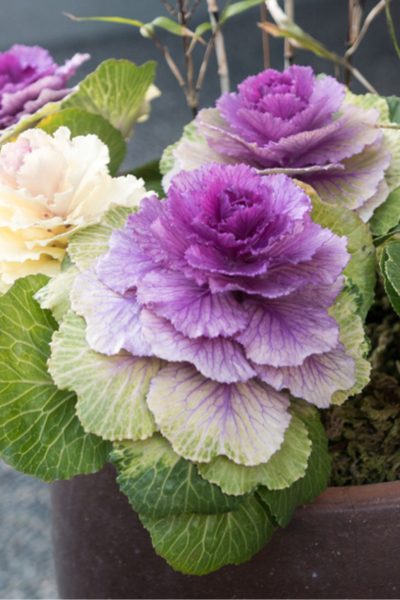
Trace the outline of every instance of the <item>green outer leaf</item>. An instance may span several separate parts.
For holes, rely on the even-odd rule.
[[[384,248],[382,254],[381,269],[384,279],[385,288],[393,307],[400,316],[400,241],[396,240],[397,241],[390,241]]]
[[[237,495],[252,491],[260,484],[266,485],[271,489],[282,489],[290,485],[305,474],[308,460],[311,450],[311,443],[308,437],[307,430],[302,421],[297,415],[293,414],[291,422],[285,434],[285,438],[281,448],[271,458],[267,463],[252,467],[236,464],[225,456],[218,456],[209,463],[198,463],[199,474],[207,480],[220,486],[225,493]]]
[[[131,136],[134,123],[140,114],[141,107],[145,99],[146,93],[154,78],[156,66],[156,62],[150,61],[139,67],[129,61],[110,59],[103,63],[81,83],[77,91],[62,103],[63,108],[79,108],[95,114],[99,114],[108,121],[117,129],[121,131],[125,139]]]
[[[110,155],[109,171],[112,176],[116,174],[126,154],[126,144],[120,131],[114,127],[101,116],[79,109],[68,109],[47,117],[36,126],[51,135],[60,127],[65,126],[71,130],[71,138],[82,135],[94,134],[98,136],[100,140],[108,146]]]
[[[160,174],[165,175],[173,169],[175,162],[175,158],[173,152],[179,145],[183,139],[190,141],[197,141],[201,140],[205,142],[205,139],[200,137],[197,133],[195,122],[196,121],[192,121],[184,127],[181,139],[175,143],[167,147],[164,151],[159,164]]]
[[[388,105],[389,109],[389,118],[390,122],[400,124],[400,98],[399,98],[395,96],[389,96],[391,97],[386,97],[386,101]]]
[[[390,122],[389,115],[389,107],[385,99],[381,97],[371,93],[361,94],[354,94],[347,89],[344,102],[346,102],[358,107],[368,110],[373,108],[379,111],[379,118],[377,122],[386,124]]]
[[[144,180],[146,189],[148,192],[153,191],[157,193],[159,197],[165,197],[165,193],[161,183],[162,179],[162,175],[160,171],[160,161],[157,159],[128,172],[131,174],[138,178],[142,178]]]
[[[162,361],[156,357],[148,358],[133,357],[130,353],[122,351],[118,355],[107,356],[91,350],[85,337],[86,325],[85,320],[70,311],[66,316],[58,332],[54,334],[51,346],[52,355],[48,363],[51,375],[60,389],[74,390],[78,396],[76,411],[85,431],[97,434],[104,439],[112,440],[131,439],[135,440],[144,439],[152,435],[157,428],[152,414],[146,404],[146,398],[151,380],[162,366]]]
[[[72,393],[58,390],[47,370],[47,360],[50,354],[50,340],[57,325],[49,311],[43,311],[32,296],[50,280],[42,274],[19,279],[14,285],[0,300],[0,402],[2,417],[0,428],[0,452],[6,462],[22,472],[49,481],[69,478],[80,473],[92,473],[101,469],[108,456],[109,444],[94,435],[85,433],[75,413],[76,396]]]
[[[319,415],[316,409],[310,417],[307,402],[295,399],[297,410],[308,430],[312,443],[312,449],[305,476],[286,489],[272,491],[263,486],[259,488],[258,493],[264,502],[266,502],[280,525],[284,527],[287,526],[296,507],[305,503],[311,502],[326,489],[327,483],[331,469],[331,459],[328,452],[328,441],[325,430],[320,421]]]
[[[232,4],[231,4],[225,9],[223,10],[219,23],[220,21],[221,26],[225,21],[231,17],[241,13],[242,12],[260,4],[266,0],[243,0]]]
[[[186,574],[201,575],[212,572],[227,564],[232,563],[238,565],[248,560],[268,542],[276,528],[276,524],[267,506],[256,498],[251,497],[240,505],[236,511],[217,515],[206,515],[184,514],[167,518],[154,519],[140,515],[143,525],[149,530],[156,552],[165,558],[173,568]]]
[[[359,313],[364,320],[369,309],[373,303],[376,278],[375,273],[375,250],[368,227],[357,214],[341,206],[332,206],[325,203],[308,187],[303,186],[312,199],[313,205],[312,220],[322,226],[330,229],[339,236],[346,236],[348,240],[347,250],[352,256],[343,274],[350,278],[357,287],[361,296],[361,304],[359,308]]]
[[[400,218],[400,186],[390,193],[384,204],[375,209],[373,216],[369,222],[370,230],[374,236],[383,236],[391,229],[395,227],[399,222]]]
[[[400,315],[400,296],[397,292],[387,275],[385,266],[389,258],[385,248],[383,248],[381,262],[381,269],[383,277],[385,290],[393,307],[396,312]]]
[[[352,388],[347,390],[338,390],[332,395],[332,404],[341,404],[350,396],[358,393],[363,390],[368,383],[370,379],[371,366],[367,358],[370,347],[366,338],[362,320],[358,313],[360,302],[361,301],[357,287],[349,280],[328,313],[334,317],[340,328],[339,335],[339,340],[345,347],[347,355],[353,357],[355,361],[355,370],[356,382]]]
[[[34,295],[34,299],[39,303],[42,309],[50,309],[52,312],[55,319],[60,323],[63,321],[64,317],[71,307],[70,294],[76,277],[79,271],[75,266],[70,266],[66,271],[62,272],[57,276],[53,278],[42,288]]]
[[[72,261],[82,270],[91,266],[94,260],[109,250],[108,242],[111,234],[116,230],[122,228],[125,224],[128,216],[132,213],[132,209],[123,207],[118,207],[107,212],[103,219],[102,223],[90,226],[78,232],[70,238],[67,251]]]
[[[143,516],[157,518],[189,513],[206,515],[224,513],[237,509],[241,503],[248,499],[248,495],[238,497],[225,495],[219,487],[206,481],[197,473],[196,466],[190,461],[184,459],[174,452],[170,443],[161,434],[157,433],[147,440],[134,442],[126,440],[115,444],[111,456],[111,460],[116,467],[119,475],[117,480],[121,489],[128,497],[133,508]]]

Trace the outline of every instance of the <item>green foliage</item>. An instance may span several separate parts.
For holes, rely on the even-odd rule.
[[[155,433],[152,437],[145,440],[135,442],[126,440],[115,444],[111,455],[111,459],[117,469],[119,475],[117,480],[122,490],[128,497],[134,509],[142,515],[154,518],[165,517],[187,513],[206,515],[225,513],[236,509],[247,499],[249,495],[237,497],[224,494],[218,486],[210,483],[202,478],[197,472],[195,464],[181,457],[174,452],[170,443],[160,433]]]
[[[306,503],[311,502],[326,489],[327,483],[331,468],[331,461],[328,451],[328,442],[325,430],[321,423],[318,412],[315,408],[310,415],[309,406],[304,400],[295,400],[298,413],[306,426],[312,443],[312,448],[305,476],[298,480],[289,487],[283,490],[270,490],[265,487],[260,487],[258,493],[262,499],[268,506],[279,524],[284,527],[289,523],[292,515],[297,506]]]
[[[381,269],[384,280],[385,289],[393,307],[400,316],[400,243],[399,239],[394,241],[389,241],[383,248],[381,260]]]
[[[55,319],[60,323],[63,321],[64,317],[71,307],[70,294],[76,277],[79,271],[74,265],[69,268],[50,280],[48,283],[35,294],[34,298],[40,305],[42,309],[50,309]]]
[[[399,98],[395,96],[390,96],[392,97],[386,97],[386,101],[388,105],[389,109],[389,116],[390,122],[400,124],[400,98]]]
[[[375,210],[373,215],[369,223],[371,231],[374,236],[382,236],[384,235],[398,224],[400,219],[400,186],[390,193],[385,202]]]
[[[142,523],[149,530],[156,552],[165,558],[173,568],[186,574],[201,575],[214,571],[229,563],[237,565],[248,560],[268,542],[276,528],[276,524],[267,506],[256,497],[251,497],[240,505],[238,509],[224,514],[202,515],[185,513],[180,515],[158,519],[141,516]]]
[[[71,139],[77,136],[92,134],[97,135],[103,143],[107,144],[110,154],[109,172],[113,176],[116,174],[126,154],[126,144],[120,131],[114,127],[100,115],[94,114],[81,109],[75,109],[71,108],[47,117],[42,120],[37,126],[52,136],[59,127],[64,126],[71,130]]]
[[[123,207],[118,207],[107,212],[100,224],[90,226],[74,234],[70,239],[68,247],[68,253],[73,262],[82,270],[90,267],[95,259],[105,253],[109,250],[108,242],[111,235],[115,230],[120,229],[125,225],[127,217],[132,213],[132,209]]]
[[[155,357],[145,358],[135,357],[124,351],[112,356],[107,356],[91,350],[85,337],[86,324],[84,320],[70,311],[66,316],[59,330],[53,337],[51,358],[48,363],[50,372],[59,388],[77,392],[78,398],[76,412],[86,431],[96,434],[107,440],[136,439],[145,439],[156,430],[154,419],[146,404],[146,398],[151,380],[160,368],[163,361]]]
[[[205,479],[220,486],[223,491],[228,494],[242,494],[252,491],[261,483],[271,489],[282,489],[290,485],[305,474],[311,449],[311,443],[308,437],[307,429],[300,418],[294,412],[289,426],[285,433],[285,438],[281,447],[270,459],[267,463],[251,467],[238,464],[230,460],[225,456],[219,456],[208,463],[202,463],[198,465],[199,472]],[[310,405],[310,411],[314,410]]]
[[[120,130],[124,138],[129,138],[133,131],[133,125],[143,114],[146,94],[154,78],[156,66],[156,62],[148,62],[139,67],[129,61],[110,59],[103,63],[80,84],[79,89],[62,103],[63,109],[75,108],[84,110],[90,113],[100,115],[112,124],[114,128]]]
[[[109,444],[94,435],[85,433],[75,413],[76,396],[72,393],[58,390],[47,370],[47,360],[50,354],[50,343],[53,333],[58,327],[49,310],[42,310],[32,296],[49,281],[43,274],[19,279],[14,285],[0,300],[0,402],[2,417],[0,425],[0,452],[6,462],[20,471],[47,481],[69,478],[80,473],[93,473],[101,468],[108,456]]]
[[[346,236],[348,240],[347,250],[351,254],[351,258],[343,273],[356,285],[361,297],[361,304],[359,308],[360,315],[364,319],[373,301],[376,278],[375,273],[375,250],[368,227],[357,214],[341,206],[332,206],[325,203],[314,193],[306,190],[312,199],[313,205],[312,220],[322,226],[330,229],[339,236]]]

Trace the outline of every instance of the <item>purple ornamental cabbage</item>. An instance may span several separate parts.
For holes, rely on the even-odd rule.
[[[77,277],[72,295],[73,310],[85,317],[87,341],[93,350],[111,356],[124,349],[138,357],[158,357],[168,362],[152,380],[147,402],[163,435],[168,438],[177,452],[186,458],[206,462],[223,453],[238,463],[252,465],[266,462],[280,446],[290,421],[288,391],[320,407],[329,406],[334,391],[354,386],[354,359],[348,356],[339,340],[339,326],[327,312],[343,287],[342,272],[348,261],[347,240],[311,221],[311,199],[288,177],[282,174],[261,177],[250,167],[243,165],[230,166],[213,164],[191,172],[182,172],[172,180],[167,199],[160,201],[154,196],[142,199],[138,213],[129,216],[126,227],[111,234],[109,252]]]
[[[72,91],[66,88],[66,82],[74,74],[77,67],[90,58],[89,54],[76,54],[62,66],[58,66],[53,60],[48,51],[38,46],[31,47],[20,45],[15,45],[5,53],[0,53],[0,129],[3,129],[17,122],[22,115],[34,113],[48,102],[59,101]]]
[[[211,151],[208,156],[203,146],[185,139],[174,152],[184,169],[191,169],[210,160],[227,163],[242,162],[248,164],[265,173],[275,172],[279,169],[313,186],[322,198],[331,203],[338,202],[359,213],[364,220],[368,220],[375,208],[385,200],[389,192],[384,183],[384,174],[390,163],[390,155],[382,145],[383,135],[381,130],[375,126],[380,114],[375,109],[367,110],[345,103],[345,87],[329,75],[317,80],[311,68],[294,65],[281,73],[272,69],[247,78],[238,87],[238,93],[224,93],[216,103],[216,109],[201,110],[196,120],[197,132],[206,139]]]

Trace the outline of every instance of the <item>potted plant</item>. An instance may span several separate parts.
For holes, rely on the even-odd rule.
[[[198,113],[190,50],[207,29],[213,30],[203,65],[207,66],[210,49],[216,43],[222,66],[224,54],[221,24],[257,1],[231,3],[221,17],[209,1],[211,21],[192,32],[188,27],[189,2],[179,3],[179,23],[160,18],[151,24],[130,21],[157,44],[155,25],[184,37],[188,68],[187,99],[195,117],[177,143],[165,150],[159,169],[154,164],[115,178],[134,123],[146,116],[155,94],[153,62],[139,67],[125,61],[107,61],[67,96],[17,121],[1,136],[0,170],[3,205],[0,317],[0,451],[5,461],[22,471],[53,482],[55,540],[61,592],[64,597],[318,597],[344,597],[353,582],[352,597],[395,597],[398,581],[367,548],[397,548],[397,529],[382,525],[381,512],[400,525],[398,482],[325,491],[332,466],[322,418],[338,452],[351,446],[350,422],[355,410],[378,412],[368,397],[378,392],[386,406],[396,394],[393,352],[397,339],[382,341],[382,331],[391,332],[400,306],[399,243],[399,98],[384,99],[372,93],[355,96],[332,76],[316,76],[310,68],[290,65],[281,73],[270,69],[246,79],[233,94],[225,90],[215,107]],[[294,43],[322,52],[320,45],[294,25],[273,0],[266,4],[278,25],[262,22],[264,30],[288,37],[287,61],[292,62]],[[178,79],[183,77],[162,45],[160,50]],[[373,344],[372,376],[365,322]],[[334,59],[360,78],[347,58]],[[291,529],[274,531],[287,525],[297,507]],[[396,479],[395,460],[389,478]],[[222,89],[226,84],[226,71],[222,70]],[[322,572],[329,554],[328,573]]]

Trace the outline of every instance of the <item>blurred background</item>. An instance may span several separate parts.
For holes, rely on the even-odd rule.
[[[91,54],[91,59],[81,67],[71,83],[75,84],[107,58],[126,58],[139,65],[148,60],[155,60],[159,63],[155,83],[163,94],[152,103],[152,112],[148,121],[137,125],[122,169],[131,169],[161,156],[163,148],[179,139],[183,127],[192,118],[183,93],[153,43],[140,35],[137,29],[126,25],[92,22],[73,22],[61,13],[67,12],[77,16],[119,16],[148,22],[160,15],[169,16],[160,0],[3,0],[0,24],[0,51],[4,52],[15,43],[46,47],[59,65],[76,52]],[[21,475],[0,461],[0,598],[57,598],[52,557],[49,494],[48,485],[28,476]],[[400,95],[400,63],[388,34],[384,10],[374,21],[353,58],[353,63],[381,95]],[[260,7],[255,7],[226,22],[224,29],[232,90],[247,76],[264,70],[261,31],[256,25],[260,18]],[[343,55],[347,36],[348,0],[295,0],[296,22],[308,33],[320,41],[329,49]],[[213,106],[220,93],[216,59],[212,56],[200,97],[200,107]],[[184,68],[182,40],[162,30],[156,30],[160,41],[166,45],[182,72]],[[296,51],[296,64],[310,64],[316,71],[334,75],[333,65],[305,51]],[[283,41],[270,38],[271,67],[283,69]],[[202,0],[190,25],[191,29],[208,19],[206,1]],[[391,7],[394,24],[400,39],[400,2],[393,2]],[[197,74],[205,49],[198,43],[194,55]],[[359,93],[366,91],[357,81],[352,80],[352,91]],[[365,0],[366,14],[377,4],[377,0]],[[219,0],[221,9],[226,2]]]

